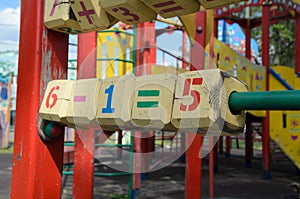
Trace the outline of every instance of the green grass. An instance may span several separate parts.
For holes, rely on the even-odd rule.
[[[13,152],[13,146],[11,146],[5,149],[0,149],[0,154],[12,154]]]

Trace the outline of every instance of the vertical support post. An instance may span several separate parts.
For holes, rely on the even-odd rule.
[[[209,154],[209,192],[210,198],[214,198],[214,148],[216,147],[213,147],[215,137],[210,137],[209,139],[211,152],[210,150]]]
[[[206,34],[206,23],[207,19],[206,15],[206,11],[198,11],[196,14],[195,25],[196,29],[195,32],[195,36],[194,41],[192,45],[191,52],[191,64],[190,70],[203,70],[205,65],[205,54]]]
[[[295,31],[295,71],[298,76],[300,76],[300,59],[298,58],[300,54],[300,33],[299,31]],[[295,30],[300,30],[300,14],[297,14],[296,17],[296,25]]]
[[[195,131],[187,135],[187,141],[189,145],[186,154],[186,181],[185,198],[188,199],[201,198],[202,182],[202,160],[199,156],[201,153],[201,149],[203,141],[203,137],[199,135],[194,135]],[[206,41],[206,11],[200,11],[196,13],[195,24],[196,24],[195,37],[195,42],[191,49],[191,61],[192,65],[190,66],[190,70],[197,70],[204,69],[204,63],[205,53],[204,48]]]
[[[250,25],[248,25],[247,25],[245,37],[246,37],[245,40],[246,38],[245,44],[246,48],[245,53],[245,57],[249,59],[250,60],[252,59],[251,50],[251,31],[250,24],[249,23],[251,22],[248,20],[249,22],[247,22]]]
[[[225,140],[226,144],[225,153],[225,158],[228,158],[226,159],[230,158],[231,150],[231,137],[230,136],[226,136],[226,142]]]
[[[155,49],[156,43],[155,22],[145,22],[137,25],[136,38],[136,76],[151,74],[151,67],[156,61],[156,47]],[[140,135],[146,132],[135,132],[134,143],[134,149],[135,153],[146,153],[150,151],[147,151],[154,148],[154,132],[148,132],[149,138],[141,138],[144,136]],[[146,160],[138,154],[134,156],[134,165],[133,188],[133,197],[138,196],[140,186],[141,176],[142,176],[144,180],[148,178],[147,174],[141,174],[141,167],[146,165]]]
[[[77,130],[75,136],[75,141],[74,164],[74,178],[73,191],[74,199],[85,198],[93,198],[93,191],[94,169],[94,150],[95,138],[94,129],[89,129],[87,130]],[[96,76],[96,58],[97,32],[92,32],[90,33],[86,33],[78,36],[78,55],[77,66],[77,79],[88,78],[92,78]]]
[[[214,165],[213,163],[213,168],[214,172],[217,172],[218,170],[218,146],[219,142],[218,140],[213,149],[214,158],[213,156]],[[213,29],[214,38],[218,38],[218,19],[214,19],[214,31]],[[218,138],[213,138],[216,139]]]
[[[10,196],[12,199],[27,198],[61,198],[62,182],[63,152],[63,135],[52,142],[43,142],[38,134],[39,124],[39,118],[38,114],[39,108],[45,89],[46,84],[53,79],[66,79],[67,70],[68,48],[68,35],[48,30],[43,24],[43,19],[44,1],[29,0],[25,1],[21,1],[21,18],[19,56],[17,103],[16,121],[14,145],[11,192]]]
[[[186,53],[186,32],[183,28],[182,33],[182,69],[184,69],[185,71],[186,67],[186,62],[184,61],[186,61],[185,57]]]
[[[223,148],[223,136],[220,136],[219,141],[219,154],[222,155],[224,153]]]
[[[245,167],[248,168],[252,168],[252,164],[253,148],[253,135],[251,125],[251,118],[249,114],[247,114],[246,119],[246,139],[245,162]]]
[[[262,21],[262,65],[266,67],[266,91],[270,90],[269,89],[269,38],[270,16],[270,5],[267,4],[263,6]],[[263,128],[262,139],[263,143],[262,156],[262,170],[263,168],[262,177],[264,179],[269,179],[271,178],[270,169],[270,145],[269,118],[269,111],[266,111],[266,117],[263,121]]]

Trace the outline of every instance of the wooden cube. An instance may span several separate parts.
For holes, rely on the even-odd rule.
[[[103,130],[115,130],[128,128],[133,125],[131,125],[131,110],[133,101],[134,91],[134,87],[135,77],[130,75],[126,75],[126,76],[103,79],[101,85],[99,95],[99,105],[97,111],[97,116],[96,120]]]
[[[100,6],[107,12],[116,18],[124,23],[128,24],[132,24],[144,22],[149,21],[156,19],[156,13],[139,0],[100,0]]]
[[[168,74],[159,75],[143,76],[137,78],[135,85],[135,91],[132,110],[132,120],[133,124],[136,128],[147,129],[161,129],[166,128],[170,125],[172,108],[173,104],[175,87],[177,76],[172,75]]]
[[[200,3],[195,0],[142,0],[145,4],[155,12],[161,16],[165,18],[173,17],[178,16],[190,14],[195,12],[199,10],[200,8]]]
[[[73,11],[82,30],[86,32],[108,29],[116,23],[119,21],[115,19],[115,18],[105,12],[99,5],[99,0],[91,0],[87,1],[79,0],[73,0],[75,1],[71,1],[71,6]]]
[[[240,2],[244,0],[198,0],[205,9],[208,9],[215,8],[223,6],[237,2]]]
[[[73,86],[75,81],[67,80],[54,80],[50,82],[49,82],[47,86],[43,100],[40,107],[39,114],[42,119],[57,122],[59,122],[63,124],[67,124],[66,117],[67,116],[71,98]]]
[[[96,125],[92,125],[92,121],[96,118],[97,107],[99,106],[99,92],[101,84],[101,79],[83,79],[81,80],[77,80],[74,84],[70,101],[69,110],[66,119],[69,125],[69,126],[73,126],[76,128],[100,128]]]
[[[82,33],[81,27],[80,26],[76,19],[72,10],[71,9],[71,5],[68,0],[46,0],[45,3],[44,22],[46,27],[50,29],[54,30],[68,34],[77,34]]]
[[[230,111],[228,103],[229,97],[232,92],[247,91],[246,85],[234,78],[229,76],[228,74],[218,69],[214,69],[210,70],[188,72],[180,74],[176,85],[175,98],[173,109],[172,120],[171,122],[174,127],[180,131],[204,133],[208,133],[211,135],[233,135],[242,133],[245,123],[245,112],[233,113]]]

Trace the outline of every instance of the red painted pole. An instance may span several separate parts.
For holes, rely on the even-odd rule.
[[[246,139],[245,162],[245,167],[248,168],[252,168],[252,164],[253,148],[253,135],[251,125],[251,118],[247,113],[246,122],[246,134],[245,132]]]
[[[199,156],[201,149],[203,141],[203,137],[199,135],[194,135],[194,132],[187,134],[187,141],[190,145],[186,152],[186,180],[185,199],[193,199],[197,198],[197,199],[201,198],[202,182],[202,160]],[[195,41],[191,49],[191,61],[192,65],[190,66],[190,70],[197,70],[204,69],[204,61],[205,53],[204,48],[206,41],[206,11],[200,11],[196,13],[195,26],[196,24]]]
[[[210,137],[209,139],[210,145],[211,150],[209,154],[209,194],[211,199],[214,197],[214,146],[213,148],[214,141],[214,137]]]
[[[184,29],[182,32],[182,69],[186,70],[186,64],[185,60],[186,52],[186,32]]]
[[[21,18],[19,56],[17,103],[16,121],[14,145],[11,192],[11,199],[28,198],[61,198],[62,182],[63,152],[63,135],[52,142],[43,142],[38,134],[39,122],[38,110],[45,90],[46,83],[53,79],[66,79],[67,70],[68,48],[68,35],[48,30],[43,24],[43,19],[44,1],[29,0],[25,1],[21,1]]]
[[[300,77],[300,61],[299,57],[300,53],[300,32],[297,30],[300,30],[300,15],[298,14],[297,13],[296,18],[295,39],[295,71]]]
[[[263,7],[262,20],[262,65],[266,67],[266,91],[270,90],[269,89],[269,37],[270,17],[270,5],[264,5]],[[263,144],[262,155],[262,167],[263,171],[262,175],[263,179],[269,179],[271,178],[270,169],[270,142],[269,121],[269,111],[266,111],[266,117],[263,121],[263,127],[262,140]]]
[[[87,198],[93,198],[93,191],[94,169],[94,150],[95,138],[94,129],[89,129],[87,130],[77,130],[75,136],[74,168],[73,193],[74,199]],[[95,32],[88,33],[82,34],[78,36],[77,73],[77,79],[92,78],[96,76],[96,57],[97,33]]]
[[[219,154],[221,154],[222,155],[224,151],[223,150],[223,136],[220,136],[219,141]]]
[[[225,140],[226,144],[225,151],[225,156],[226,158],[230,158],[231,150],[231,137],[230,136],[226,136],[226,142]]]
[[[245,31],[246,31],[246,33],[245,40],[246,38],[245,44],[246,48],[245,53],[245,57],[246,57],[250,60],[252,59],[251,50],[251,31],[250,24],[249,24]]]
[[[248,168],[252,168],[252,164],[253,146],[253,140],[251,126],[250,115],[247,114],[246,123],[246,128],[245,147],[245,167]],[[246,37],[246,49],[245,56],[250,60],[252,59],[251,50],[251,28],[250,19],[247,20]]]

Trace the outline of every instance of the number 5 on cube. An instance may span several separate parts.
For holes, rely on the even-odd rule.
[[[228,104],[229,97],[232,92],[241,91],[247,91],[246,86],[241,82],[218,69],[212,70],[188,72],[179,75],[176,87],[172,119],[171,124],[177,129],[185,131],[195,132],[206,131],[212,127],[220,133],[227,132],[223,134],[236,134],[241,132],[244,126],[245,120],[245,112],[234,114],[230,111]]]

